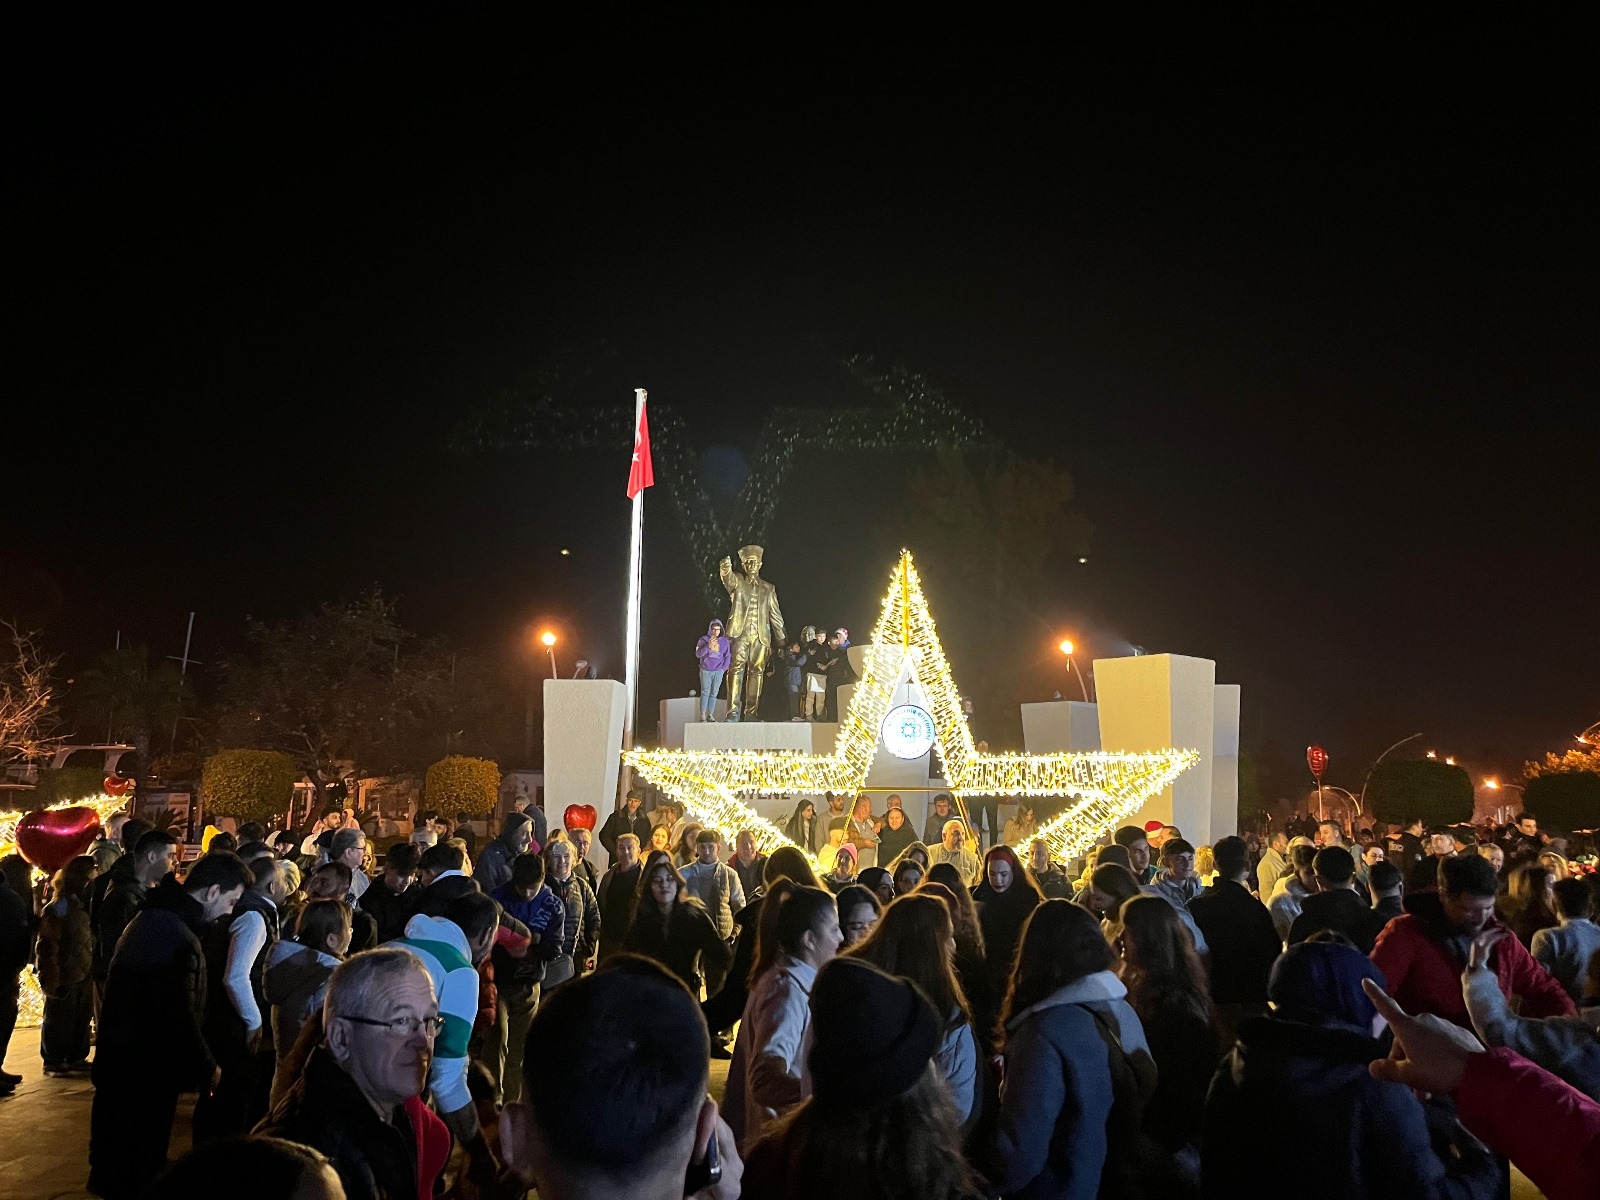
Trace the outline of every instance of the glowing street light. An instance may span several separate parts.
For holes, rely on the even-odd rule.
[[[1435,750],[1427,750],[1425,757],[1430,760],[1435,760],[1438,756]]]
[[[1501,787],[1499,782],[1496,778],[1490,777],[1483,780],[1483,786],[1488,789],[1493,790],[1497,790]]]
[[[558,677],[554,648],[558,640],[556,634],[552,631],[547,630],[541,633],[538,640],[547,650],[549,654],[552,680]]]
[[[1058,644],[1058,649],[1067,659],[1069,666],[1069,673],[1076,673],[1084,703],[1091,702],[1088,686],[1084,675],[1076,665],[1074,657],[1075,646],[1072,640],[1064,638]]]
[[[1445,761],[1446,765],[1455,766],[1457,761],[1451,756],[1447,756],[1444,761]]]

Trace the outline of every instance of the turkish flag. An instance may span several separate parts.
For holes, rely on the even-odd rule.
[[[652,486],[654,482],[647,421],[646,402],[640,402],[632,460],[627,485],[627,495],[630,500],[634,498],[644,489]]]

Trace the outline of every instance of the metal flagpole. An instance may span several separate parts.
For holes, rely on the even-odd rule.
[[[629,587],[626,632],[625,706],[623,740],[624,749],[632,750],[634,743],[636,718],[640,638],[640,625],[642,578],[642,538],[644,490],[641,486],[632,499],[632,512],[629,569]],[[646,389],[636,387],[635,454],[639,453],[638,432],[647,396]],[[618,807],[631,784],[631,768],[624,766],[619,775]]]

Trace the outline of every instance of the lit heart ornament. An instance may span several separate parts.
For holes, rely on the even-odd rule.
[[[563,819],[564,827],[569,830],[580,828],[593,832],[597,824],[597,811],[594,806],[586,804],[580,805],[574,804],[569,806],[564,810]]]
[[[19,851],[26,860],[42,870],[52,874],[89,849],[101,832],[101,819],[93,808],[81,806],[35,811],[27,814],[18,822],[15,838]]]

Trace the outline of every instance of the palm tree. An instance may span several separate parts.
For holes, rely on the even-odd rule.
[[[184,688],[184,679],[175,665],[166,661],[152,662],[145,645],[129,645],[105,652],[93,667],[78,674],[72,696],[80,723],[95,730],[104,721],[108,740],[128,742],[137,748],[141,772],[148,766],[155,732],[176,728],[177,721],[191,705],[192,693]]]

